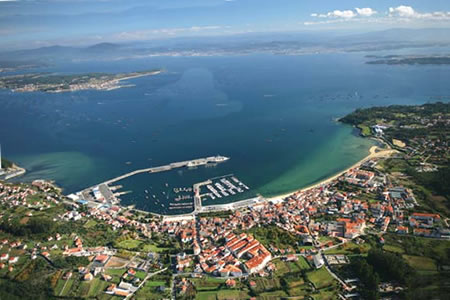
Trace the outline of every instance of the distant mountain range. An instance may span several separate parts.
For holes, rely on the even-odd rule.
[[[133,42],[120,44],[116,43],[100,43],[86,47],[54,46],[23,50],[19,50],[0,53],[0,67],[2,67],[1,61],[6,61],[44,63],[48,64],[62,60],[105,60],[135,58],[158,55],[237,55],[253,53],[266,53],[295,55],[311,53],[370,51],[420,47],[437,47],[450,45],[450,29],[393,29],[382,31],[354,34],[338,32],[313,32],[257,33],[203,38],[177,38],[171,39]]]

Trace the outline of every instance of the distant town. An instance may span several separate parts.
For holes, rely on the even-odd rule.
[[[159,74],[162,70],[151,70],[149,71],[145,71],[126,73],[113,74],[103,73],[94,73],[67,75],[59,75],[42,73],[32,74],[26,74],[6,76],[0,77],[0,89],[8,89],[14,92],[37,92],[37,91],[50,93],[71,92],[85,90],[97,90],[106,91],[125,87],[128,85],[120,85],[120,82],[123,81],[134,78]]]

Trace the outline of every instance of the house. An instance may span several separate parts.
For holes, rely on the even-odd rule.
[[[84,281],[90,281],[95,277],[90,273],[88,273],[84,275],[83,278]]]
[[[401,234],[408,234],[408,227],[404,226],[397,226],[396,231],[396,233]]]
[[[8,261],[9,264],[12,264],[17,263],[19,258],[17,257],[10,257]]]
[[[428,222],[431,222],[440,220],[440,216],[438,214],[424,213],[414,213],[411,215],[413,219],[419,220],[424,220]]]
[[[131,269],[128,269],[127,273],[132,276],[135,276],[136,275],[136,271],[134,269],[130,268]]]
[[[285,261],[291,262],[292,261],[298,261],[298,257],[294,254],[290,254],[286,256]]]
[[[316,254],[318,255],[314,255],[313,260],[314,264],[316,268],[317,269],[321,268],[324,264],[324,261],[321,255],[322,254]]]
[[[10,259],[9,258],[9,254],[7,253],[2,254],[0,255],[0,259],[1,261],[6,260]]]
[[[227,267],[223,268],[223,269],[219,271],[220,276],[223,277],[228,277],[230,272],[228,268]]]
[[[111,285],[107,287],[106,292],[109,293],[113,293],[116,288],[116,284],[111,284]]]
[[[103,264],[107,261],[109,257],[108,255],[100,254],[95,257],[95,261]]]
[[[122,289],[118,288],[115,288],[114,291],[114,295],[122,297],[126,297],[129,296],[130,292],[127,290]]]
[[[242,271],[239,267],[232,265],[228,265],[228,269],[230,272],[230,276],[237,277],[243,276],[242,275]]]
[[[236,285],[236,281],[233,279],[228,279],[226,282],[227,287],[235,287]]]
[[[106,281],[110,281],[112,278],[113,277],[107,274],[102,274],[102,278]]]

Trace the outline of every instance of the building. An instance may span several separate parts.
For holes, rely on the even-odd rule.
[[[313,261],[316,268],[317,269],[321,268],[324,265],[324,261],[321,255],[322,254],[317,254],[313,257]]]

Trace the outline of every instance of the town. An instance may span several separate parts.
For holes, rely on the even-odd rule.
[[[449,265],[450,231],[446,212],[431,206],[424,189],[398,168],[392,169],[393,162],[408,160],[415,148],[406,153],[393,149],[388,150],[377,149],[379,155],[373,155],[333,179],[287,196],[248,202],[245,206],[227,206],[222,210],[203,210],[181,216],[158,216],[113,204],[92,207],[63,196],[58,188],[51,183],[39,179],[29,184],[0,183],[0,278],[12,280],[21,284],[37,272],[47,275],[51,291],[42,291],[30,283],[29,290],[57,297],[75,297],[105,299],[262,299],[293,297],[316,299],[376,299],[380,297],[392,299],[402,298],[412,291],[421,293],[427,282],[411,287],[410,282],[424,277],[420,274],[432,274],[436,283],[427,292],[438,292],[438,287],[445,282]],[[438,149],[436,153],[448,153],[448,143],[441,143],[443,149]],[[373,127],[372,135],[379,135],[381,128]]]

